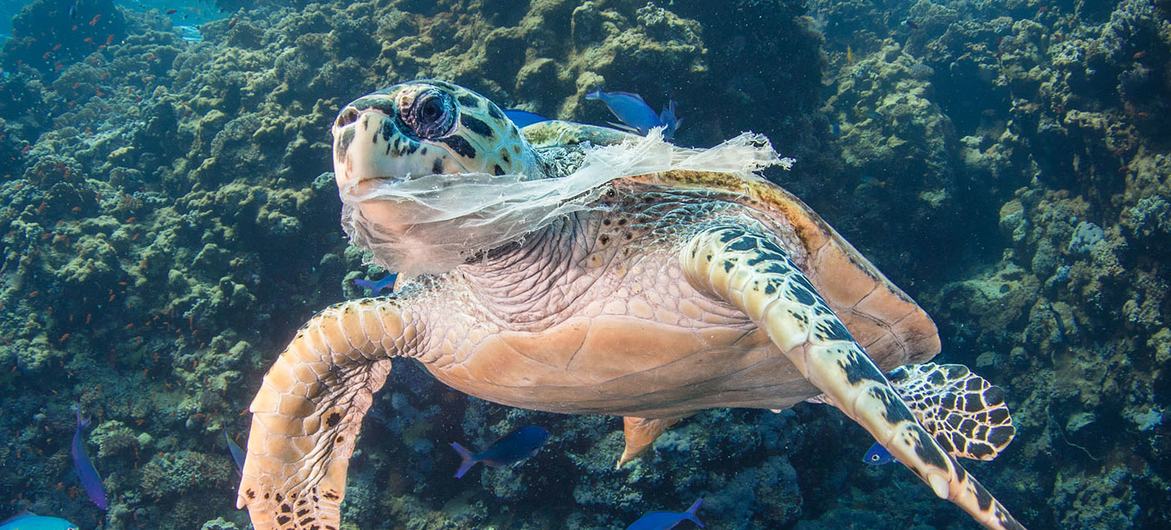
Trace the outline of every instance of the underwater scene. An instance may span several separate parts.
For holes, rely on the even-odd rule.
[[[0,530],[129,529],[263,530],[448,529],[1171,529],[1171,198],[1171,0],[0,0]]]

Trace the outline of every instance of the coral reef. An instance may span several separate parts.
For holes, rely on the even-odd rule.
[[[1020,432],[1005,456],[973,471],[1032,528],[1159,527],[1171,521],[1166,412],[1171,395],[1167,257],[1171,257],[1171,171],[1165,115],[1171,103],[1171,26],[1166,2],[810,1],[477,0],[216,1],[229,15],[201,25],[202,42],[183,41],[169,17],[87,0],[72,18],[67,3],[33,0],[19,14],[0,57],[0,385],[4,398],[0,514],[24,509],[67,517],[85,527],[247,529],[246,515],[235,510],[235,478],[222,433],[242,441],[249,422],[245,410],[271,360],[301,323],[320,307],[361,293],[347,280],[375,273],[342,238],[327,129],[340,105],[377,87],[412,78],[437,77],[470,86],[502,104],[569,119],[602,124],[608,113],[581,96],[597,87],[643,93],[655,107],[673,97],[687,120],[678,141],[707,145],[749,128],[766,134],[799,163],[780,183],[802,196],[935,316],[945,343],[944,361],[966,363],[1005,388]],[[451,391],[408,363],[399,364],[372,409],[352,464],[345,510],[351,528],[590,528],[623,526],[650,509],[679,509],[702,495],[704,521],[726,528],[959,527],[970,523],[901,468],[862,466],[868,435],[826,406],[802,405],[785,412],[714,410],[691,417],[667,433],[645,457],[615,472],[622,441],[618,419],[565,417],[504,408]],[[478,447],[528,422],[543,424],[555,434],[538,456],[512,469],[477,469],[459,482],[449,476],[459,460],[446,444],[455,440]],[[112,500],[105,515],[88,505],[69,468],[74,405],[96,419],[87,444]]]

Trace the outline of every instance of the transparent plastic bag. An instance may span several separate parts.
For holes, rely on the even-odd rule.
[[[746,179],[762,179],[755,172],[775,164],[789,170],[794,159],[780,157],[764,136],[747,132],[709,149],[679,148],[663,140],[661,130],[655,129],[646,138],[636,138],[616,145],[589,147],[580,169],[565,177],[532,179],[523,175],[439,174],[406,180],[366,180],[339,190],[343,204],[342,225],[354,244],[371,249],[375,264],[405,276],[444,273],[485,251],[519,240],[568,214],[598,208],[596,200],[609,182],[619,178],[675,170],[709,171],[735,174]]]

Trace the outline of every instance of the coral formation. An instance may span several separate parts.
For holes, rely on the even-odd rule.
[[[372,89],[410,78],[436,77],[464,84],[507,106],[595,124],[608,120],[605,109],[581,97],[597,87],[643,93],[654,107],[675,98],[687,122],[677,138],[683,144],[710,144],[749,129],[767,134],[799,163],[782,183],[803,197],[934,315],[944,337],[944,361],[969,364],[1006,389],[1020,432],[1006,454],[977,473],[1030,528],[1159,527],[1171,521],[1166,411],[1171,394],[1167,257],[1171,257],[1171,157],[1166,155],[1171,88],[1171,26],[1167,2],[945,2],[737,0],[728,2],[615,0],[267,2],[216,1],[230,15],[200,26],[203,42],[184,42],[168,17],[92,0],[71,18],[68,3],[34,0],[19,14],[0,54],[0,385],[4,398],[0,512],[28,509],[106,528],[247,528],[246,516],[234,509],[236,480],[221,433],[242,439],[249,422],[244,412],[267,366],[298,326],[318,308],[361,293],[347,279],[376,273],[341,236],[327,130],[340,105]],[[618,419],[559,416],[507,409],[460,395],[401,362],[374,404],[353,463],[344,511],[353,528],[590,528],[623,526],[650,509],[672,509],[704,496],[703,519],[728,528],[950,527],[965,519],[898,468],[862,466],[868,436],[828,407],[805,405],[780,413],[716,410],[694,416],[669,431],[644,458],[617,472],[612,466],[622,446]],[[459,460],[446,446],[455,440],[479,446],[522,424],[546,425],[555,435],[536,457],[514,468],[475,470],[461,482],[449,479]],[[96,419],[88,444],[112,501],[104,516],[87,504],[68,467],[74,404]]]

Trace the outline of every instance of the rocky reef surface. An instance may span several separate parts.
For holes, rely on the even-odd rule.
[[[943,361],[967,364],[1006,389],[1020,434],[1001,459],[968,467],[1031,528],[1154,527],[1171,524],[1171,461],[1164,417],[1171,390],[1167,259],[1171,253],[1171,171],[1166,114],[1171,103],[1171,28],[1168,2],[734,0],[730,1],[380,0],[323,3],[217,1],[231,16],[201,25],[202,42],[184,40],[164,13],[123,10],[108,0],[87,1],[73,18],[59,1],[33,0],[18,17],[0,55],[0,381],[4,414],[0,415],[0,515],[24,509],[69,517],[84,527],[246,529],[246,515],[234,509],[236,477],[222,435],[243,443],[249,419],[244,412],[266,368],[297,327],[320,307],[361,294],[349,280],[378,274],[346,242],[337,223],[339,204],[329,169],[329,124],[342,104],[373,89],[407,79],[433,76],[466,85],[508,106],[595,124],[607,121],[605,109],[582,96],[596,87],[640,92],[656,106],[674,97],[687,121],[677,140],[706,146],[744,130],[763,132],[799,164],[777,180],[804,198],[934,315],[944,337]],[[370,413],[351,470],[345,510],[351,528],[608,528],[624,526],[649,509],[680,509],[703,495],[703,519],[718,528],[967,528],[973,523],[899,466],[863,466],[867,434],[832,409],[806,404],[784,412],[717,410],[695,416],[666,433],[647,456],[619,472],[612,469],[623,442],[616,418],[559,416],[510,409],[462,396],[407,363],[399,363]],[[458,461],[448,441],[480,446],[524,423],[541,423],[555,434],[545,450],[523,466],[449,478]],[[112,500],[105,515],[88,504],[69,467],[75,405],[96,420],[88,445]]]

